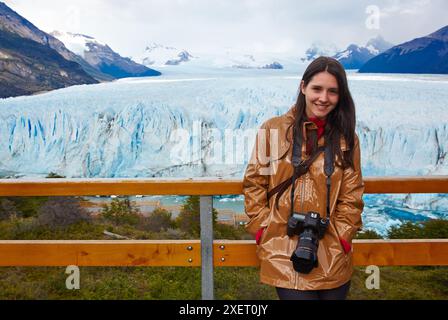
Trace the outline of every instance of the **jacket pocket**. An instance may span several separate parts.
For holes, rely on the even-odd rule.
[[[330,223],[330,227],[332,230],[333,236],[331,241],[333,242],[337,242],[337,247],[343,256],[346,257],[348,256],[349,252],[346,253],[344,247],[344,246],[341,241],[342,238],[340,236],[335,224],[335,220],[333,219],[331,219]],[[327,232],[329,231],[328,229]],[[350,245],[351,247],[351,244]]]

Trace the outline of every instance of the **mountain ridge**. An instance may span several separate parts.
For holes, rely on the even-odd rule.
[[[11,9],[4,3],[0,2],[0,98],[24,95],[61,88],[74,85],[99,83],[96,79],[86,72],[80,64],[65,57],[59,52],[51,47],[51,43],[67,55],[69,50],[63,51],[63,44],[53,40],[27,20]]]
[[[162,74],[159,71],[149,68],[130,59],[121,56],[106,44],[89,35],[68,32],[54,31],[50,34],[62,42],[65,46],[92,66],[102,72],[115,78],[117,78],[151,76],[158,76]]]
[[[405,73],[428,74],[448,74],[448,25],[426,36],[421,37],[402,43],[391,48],[385,52],[369,60],[359,71],[362,73]]]
[[[111,76],[101,73],[101,71],[97,70],[81,58],[67,49],[63,43],[49,34],[41,30],[32,23],[9,7],[4,3],[0,1],[0,28],[7,31],[17,34],[22,37],[35,41],[43,45],[45,45],[56,51],[66,59],[80,64],[84,71],[99,81],[109,81],[114,79]]]

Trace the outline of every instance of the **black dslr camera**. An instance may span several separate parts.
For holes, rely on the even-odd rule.
[[[329,224],[329,220],[321,218],[318,212],[308,212],[307,214],[295,213],[288,219],[287,230],[287,234],[291,237],[295,235],[299,235],[299,239],[297,246],[290,259],[293,263],[293,267],[297,272],[307,274],[318,265],[317,252],[319,241],[324,236]]]

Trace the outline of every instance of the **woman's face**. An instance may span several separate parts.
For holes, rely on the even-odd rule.
[[[314,118],[325,119],[330,112],[335,108],[339,100],[339,93],[337,79],[331,74],[325,71],[314,75],[308,85],[304,87],[304,81],[301,82],[301,90],[305,97],[306,103],[306,113],[309,118]]]

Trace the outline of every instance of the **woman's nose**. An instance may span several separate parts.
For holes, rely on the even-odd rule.
[[[328,100],[328,95],[326,91],[324,91],[320,94],[319,99],[322,102],[327,102]]]

